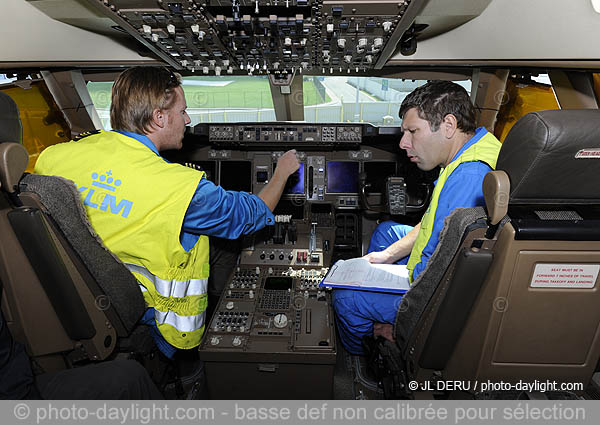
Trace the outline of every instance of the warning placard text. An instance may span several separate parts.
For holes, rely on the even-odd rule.
[[[582,264],[537,264],[535,268],[530,287],[544,287],[567,288],[594,288],[600,269],[600,265]]]

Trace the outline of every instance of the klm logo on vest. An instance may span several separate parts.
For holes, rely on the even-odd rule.
[[[83,194],[87,190],[84,201],[86,206],[104,211],[110,210],[111,214],[120,215],[127,219],[133,205],[132,201],[122,199],[118,201],[115,195],[110,193],[105,193],[95,188],[98,188],[113,192],[122,184],[121,180],[112,178],[112,173],[109,169],[106,174],[100,175],[95,172],[91,175],[93,180],[92,187],[86,187],[84,186],[78,187],[79,192]]]

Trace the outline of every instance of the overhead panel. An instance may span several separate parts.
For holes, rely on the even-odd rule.
[[[159,54],[161,58],[178,69],[208,74],[239,73],[257,74],[266,73],[286,74],[291,72],[340,73],[359,73],[375,67],[376,63],[381,62],[383,51],[387,57],[395,50],[396,44],[415,18],[414,10],[421,10],[428,0],[360,1],[290,0],[87,0],[133,36]]]

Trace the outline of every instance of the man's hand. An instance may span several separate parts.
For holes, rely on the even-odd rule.
[[[362,257],[366,259],[371,263],[380,264],[391,264],[409,255],[413,247],[420,229],[420,222],[416,226],[401,239],[395,242],[384,250],[379,252],[372,252]]]
[[[384,323],[377,323],[377,321],[374,325],[374,337],[376,338],[379,336],[381,336],[388,340],[392,342],[396,342],[395,341],[393,330],[393,326],[392,324]]]
[[[370,263],[379,264],[389,264],[394,263],[394,259],[392,257],[390,253],[389,253],[385,250],[382,251],[367,253],[363,258],[367,259]]]
[[[282,178],[286,179],[292,174],[299,169],[300,165],[296,155],[296,150],[292,148],[292,150],[285,152],[279,159],[275,170],[275,174],[280,174]]]
[[[300,167],[296,154],[296,150],[293,149],[283,154],[279,159],[271,180],[258,195],[265,203],[272,212],[274,210],[281,196],[286,183],[289,176],[295,172]]]

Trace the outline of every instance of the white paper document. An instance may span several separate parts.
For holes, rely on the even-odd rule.
[[[332,267],[319,286],[354,289],[381,292],[391,292],[402,293],[407,292],[410,286],[408,275],[408,270],[405,265],[387,264],[372,264],[367,260],[363,258],[356,258],[348,260],[339,260]]]

